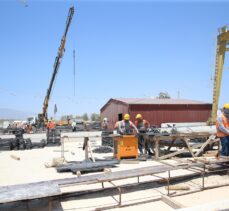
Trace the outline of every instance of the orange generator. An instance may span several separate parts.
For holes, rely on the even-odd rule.
[[[118,159],[119,160],[122,158],[130,158],[135,157],[137,160],[138,156],[138,138],[134,135],[123,135],[119,136],[113,137],[114,145],[114,157]]]

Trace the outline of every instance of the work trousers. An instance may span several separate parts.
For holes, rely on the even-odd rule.
[[[142,135],[141,134],[138,138],[138,147],[140,154],[143,154],[143,151],[144,139]]]
[[[224,136],[226,137],[220,137],[221,145],[221,149],[220,154],[223,156],[229,156],[229,136]]]
[[[143,151],[144,147],[146,151],[150,156],[152,154],[150,150],[150,144],[146,142],[145,144],[145,141],[142,135],[141,134],[138,138],[138,147],[140,154],[143,154]]]

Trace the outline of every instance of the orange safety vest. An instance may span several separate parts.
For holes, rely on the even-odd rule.
[[[217,135],[216,133],[217,137],[224,137],[229,135],[227,134],[226,134],[219,130],[219,128],[220,122],[218,121],[218,117],[216,123]],[[222,116],[221,116],[223,124],[225,128],[229,129],[229,122],[227,118],[222,114]]]
[[[53,122],[49,122],[47,125],[47,128],[50,129],[54,129],[55,128],[55,124]]]

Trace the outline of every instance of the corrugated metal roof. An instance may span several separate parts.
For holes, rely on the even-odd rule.
[[[193,100],[181,99],[166,99],[148,98],[113,98],[113,100],[122,102],[128,104],[167,104],[169,105],[174,104],[178,105],[177,104],[183,105],[181,104],[193,104],[197,105],[202,104],[210,104],[212,103],[208,103],[200,101]]]

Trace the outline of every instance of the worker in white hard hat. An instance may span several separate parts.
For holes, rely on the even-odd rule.
[[[121,134],[133,134],[134,130],[136,133],[140,133],[139,132],[137,128],[134,124],[134,123],[130,121],[130,116],[129,114],[125,114],[124,117],[124,119],[118,123],[118,132]]]
[[[135,124],[138,129],[141,132],[139,133],[144,133],[150,128],[150,124],[147,120],[143,119],[142,115],[141,114],[137,114],[135,118],[136,120],[135,119]],[[149,143],[145,142],[143,135],[139,135],[138,140],[138,148],[141,155],[143,154],[143,147],[145,147],[145,149],[149,155],[153,155],[154,154],[150,151],[150,147]]]
[[[217,137],[219,137],[221,142],[221,148],[220,155],[223,156],[229,156],[229,103],[225,104],[224,103],[223,112],[223,113],[217,117],[216,121]]]
[[[102,122],[102,128],[103,130],[107,130],[108,128],[108,119],[109,118],[105,117]]]

